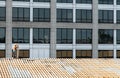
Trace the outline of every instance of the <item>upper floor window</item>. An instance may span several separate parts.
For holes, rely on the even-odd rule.
[[[72,29],[62,28],[58,28],[57,31],[57,44],[72,44],[73,42],[73,30]]]
[[[33,2],[50,2],[50,0],[33,0]]]
[[[71,9],[57,9],[57,22],[73,22],[73,10]]]
[[[76,29],[76,43],[79,44],[91,44],[92,42],[92,30],[90,29]]]
[[[99,0],[99,4],[113,4],[113,0]]]
[[[50,22],[50,8],[34,8],[33,11],[33,21],[36,22]]]
[[[117,23],[120,23],[120,10],[117,10],[117,14],[116,15],[117,19]]]
[[[31,0],[12,0],[15,1],[24,1],[29,2]]]
[[[120,44],[120,29],[118,29],[116,34],[117,36],[117,44]]]
[[[34,28],[33,31],[33,43],[50,43],[50,29],[48,28]]]
[[[12,42],[15,43],[29,43],[29,39],[30,35],[29,37],[30,33],[29,28],[13,28],[12,33]]]
[[[84,10],[80,9],[82,10],[78,9],[76,11],[76,22],[79,23],[92,23],[92,10]]]
[[[92,4],[92,0],[76,0],[76,3],[88,4]]]
[[[6,33],[5,28],[0,28],[0,43],[5,43],[5,35]]]
[[[99,43],[102,44],[113,44],[113,30],[111,29],[100,29],[99,32]]]
[[[57,0],[58,3],[73,3],[73,0]]]
[[[120,0],[115,1],[118,2],[115,4],[120,5]]]
[[[113,10],[99,10],[99,20],[98,18],[99,23],[113,23]]]
[[[5,21],[6,19],[6,8],[4,7],[0,7],[0,21]]]
[[[15,21],[24,21],[22,22],[26,21],[30,21],[30,9],[29,8],[25,8],[15,7],[13,9],[12,16],[12,20]]]

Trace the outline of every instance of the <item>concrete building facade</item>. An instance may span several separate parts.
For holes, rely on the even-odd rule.
[[[0,36],[0,57],[12,58],[12,46],[16,43],[19,45],[20,55],[21,58],[74,58],[119,58],[120,56],[120,40],[119,36],[120,32],[120,4],[119,0],[21,0],[5,0],[0,0],[0,34],[2,34],[2,36]]]

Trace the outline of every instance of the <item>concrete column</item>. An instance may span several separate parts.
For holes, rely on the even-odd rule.
[[[116,0],[114,0],[114,23],[116,23],[116,10],[117,12],[116,7]]]
[[[12,56],[12,0],[6,0],[6,46],[5,44],[6,52],[6,58],[11,58]]]
[[[33,40],[33,28],[30,28],[30,58],[32,58],[32,54],[33,56],[32,52],[33,54],[32,50]]]
[[[30,20],[32,23],[33,19],[33,0],[30,0]]]
[[[117,56],[116,55],[117,48],[115,47],[117,46],[116,43],[117,45],[116,39],[117,41],[116,36],[117,34],[115,33],[117,33],[115,29],[114,31],[114,40],[113,38],[114,42],[114,52],[113,50],[114,54],[113,52],[114,56],[114,60]]]
[[[92,42],[93,54],[92,52],[93,56],[92,54],[93,58],[98,58],[98,0],[93,0],[93,2],[92,6],[93,12],[92,11],[93,15],[92,13],[93,17],[93,29]]]
[[[73,0],[73,22],[76,22],[76,0]]]
[[[76,45],[76,29],[73,29],[73,58],[76,58],[76,47],[75,49]]]
[[[51,0],[51,6],[50,4],[51,10],[51,31],[49,32],[51,32],[50,45],[50,58],[56,58],[56,0]]]

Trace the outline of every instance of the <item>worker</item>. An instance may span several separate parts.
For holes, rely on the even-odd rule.
[[[12,49],[12,56],[13,58],[17,58],[17,48],[18,48],[17,44],[14,44],[13,48]]]

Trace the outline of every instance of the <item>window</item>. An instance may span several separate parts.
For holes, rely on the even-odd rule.
[[[120,0],[115,1],[118,2],[115,4],[120,5]]]
[[[73,3],[73,0],[57,0],[58,3]]]
[[[33,0],[33,2],[50,2],[50,0]]]
[[[99,0],[99,4],[113,4],[113,0]]]
[[[99,58],[113,58],[113,51],[111,50],[99,50],[98,55]]]
[[[73,57],[72,50],[57,50],[57,54],[56,52],[57,56],[57,58],[72,58]]]
[[[99,32],[99,43],[102,44],[113,44],[113,30],[109,29],[100,29]]]
[[[19,58],[29,58],[29,50],[20,50],[19,53]]]
[[[34,8],[33,11],[33,21],[36,22],[50,22],[50,9],[48,8]]]
[[[24,21],[22,22],[30,21],[30,9],[28,8],[21,8],[15,7],[14,6],[12,15],[13,21]]]
[[[117,19],[117,23],[119,23],[120,25],[120,10],[117,10],[117,15],[116,13],[117,17],[116,15]]]
[[[0,7],[0,21],[5,21],[6,19],[6,8],[4,7]]]
[[[48,28],[34,28],[33,31],[33,43],[50,43],[50,29]]]
[[[0,58],[5,58],[5,50],[0,50]]]
[[[15,1],[24,1],[29,2],[31,0],[12,0]]]
[[[76,53],[76,58],[92,58],[92,51],[90,50],[77,50]]]
[[[0,43],[5,43],[5,35],[6,33],[5,28],[0,28]]]
[[[116,34],[117,36],[117,44],[120,44],[120,29],[118,29]]]
[[[57,9],[57,22],[73,22],[73,10],[71,9]]]
[[[13,28],[12,37],[13,35],[12,39],[12,42],[15,43],[29,43],[29,37],[30,33],[29,28]]]
[[[113,10],[99,10],[99,21],[98,19],[99,23],[113,23]]]
[[[92,42],[92,30],[90,29],[76,29],[76,43],[79,44],[91,44]]]
[[[92,23],[92,10],[83,10],[77,9],[76,12],[76,22],[79,23]]]
[[[62,28],[58,28],[57,31],[57,44],[72,44],[73,42],[73,30],[72,29]]]
[[[76,3],[81,3],[88,4],[92,4],[92,0],[76,0]]]

